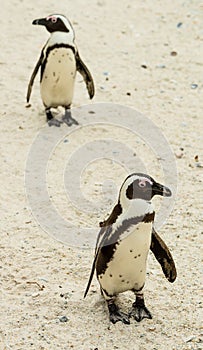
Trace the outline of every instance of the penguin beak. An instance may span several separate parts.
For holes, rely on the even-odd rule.
[[[41,25],[46,26],[47,25],[47,21],[46,18],[40,18],[42,19],[37,19],[33,20],[32,24],[35,25]]]
[[[158,183],[154,183],[153,187],[152,188],[152,192],[153,196],[156,195],[160,195],[166,197],[170,197],[172,194],[171,190],[169,188]]]

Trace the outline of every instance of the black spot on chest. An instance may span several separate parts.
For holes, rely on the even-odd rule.
[[[52,51],[53,55],[59,51],[56,49],[64,48],[71,49],[74,55],[75,55],[76,52],[74,47],[70,45],[61,43],[62,44],[56,44],[52,46],[48,47],[45,53],[44,59],[41,66],[41,69],[40,82],[42,81],[43,75],[45,68],[46,65],[48,60],[49,55]],[[59,60],[58,63],[61,63],[61,60]]]

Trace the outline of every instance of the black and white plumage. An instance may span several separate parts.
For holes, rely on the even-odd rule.
[[[126,178],[121,187],[117,203],[108,219],[100,224],[101,228],[97,239],[95,255],[89,280],[84,296],[86,296],[90,286],[94,274],[95,268],[102,294],[107,302],[109,311],[110,321],[114,323],[118,321],[128,324],[130,323],[129,318],[134,317],[138,322],[145,318],[152,318],[151,314],[144,304],[144,296],[142,291],[145,283],[146,273],[146,263],[149,250],[151,249],[160,264],[167,279],[172,283],[176,278],[176,270],[174,262],[170,252],[166,245],[155,231],[153,225],[155,213],[151,203],[151,200],[154,195],[171,196],[171,191],[166,187],[158,183],[149,176],[144,174],[134,173]],[[115,298],[118,294],[130,290],[136,294],[136,299],[129,314],[121,312],[115,302]]]
[[[86,84],[86,85],[90,99],[92,99],[95,91],[93,79],[88,69],[80,57],[75,41],[75,36],[73,28],[66,16],[54,14],[44,18],[33,20],[33,25],[44,25],[51,35],[47,42],[43,48],[39,59],[35,67],[29,82],[27,93],[27,103],[29,102],[33,84],[36,74],[41,66],[40,88],[41,96],[45,109],[48,123],[50,125],[60,126],[61,122],[53,118],[51,111],[51,108],[55,108],[61,106],[65,108],[65,114],[62,120],[68,125],[79,124],[76,120],[72,118],[70,108],[72,103],[75,79],[77,71],[81,74]]]

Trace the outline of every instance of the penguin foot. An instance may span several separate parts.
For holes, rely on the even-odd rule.
[[[74,118],[73,119],[71,115],[66,115],[66,114],[62,117],[62,121],[69,126],[71,126],[75,124],[75,125],[79,125],[79,123]]]
[[[47,119],[47,122],[50,127],[53,126],[60,127],[60,126],[62,123],[62,121],[60,121],[54,118],[51,112],[50,106],[49,108],[48,106],[45,110]]]
[[[133,317],[137,322],[139,322],[145,318],[152,319],[152,316],[150,312],[146,307],[143,300],[143,303],[137,302],[137,301],[133,303],[132,308],[130,311],[129,316],[129,317]]]
[[[75,124],[76,125],[80,124],[72,117],[70,108],[66,108],[65,110],[65,114],[62,118],[62,121],[69,126],[71,126]]]
[[[119,310],[118,306],[111,302],[112,303],[108,303],[109,314],[109,318],[112,323],[114,324],[119,321],[123,322],[125,324],[130,324],[129,316],[128,315],[124,313]]]
[[[63,123],[62,122],[54,118],[53,118],[49,120],[48,119],[48,124],[50,127],[52,126],[61,127],[59,126]]]

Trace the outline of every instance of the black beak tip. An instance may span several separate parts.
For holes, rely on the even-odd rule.
[[[166,187],[164,187],[163,192],[163,196],[167,197],[171,197],[172,195],[172,193],[170,189]]]
[[[32,25],[37,25],[38,24],[38,20],[36,19],[37,20],[33,20]]]

